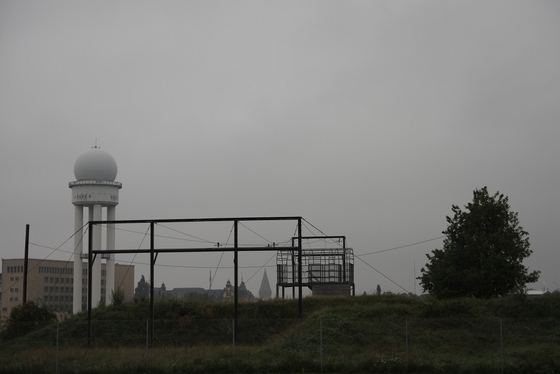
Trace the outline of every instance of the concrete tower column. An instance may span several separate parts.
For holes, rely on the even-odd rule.
[[[82,285],[82,272],[83,263],[81,258],[83,250],[83,238],[79,231],[82,227],[84,215],[83,208],[88,207],[88,221],[102,221],[103,208],[107,208],[107,220],[115,221],[116,211],[116,206],[119,202],[119,191],[122,187],[121,183],[115,181],[117,173],[117,165],[113,157],[108,153],[95,146],[78,157],[74,165],[74,174],[77,180],[69,183],[72,193],[72,202],[75,206],[75,227],[76,233],[74,256],[74,292],[73,309],[75,313],[82,311],[82,289],[86,287]],[[103,298],[101,293],[102,265],[102,259],[106,258],[98,253],[92,266],[92,276],[91,293],[92,307],[96,307],[101,302],[107,302],[106,296],[110,295],[115,286],[114,255],[110,255],[106,263],[105,292]],[[90,251],[102,251],[102,233],[103,229],[99,224],[92,228],[92,241]],[[115,249],[115,234],[114,225],[107,225],[106,249]]]
[[[83,249],[83,207],[75,204],[74,225],[74,251],[73,258],[74,256],[73,279],[73,313],[75,314],[82,311],[82,263],[81,256]]]
[[[101,300],[101,256],[98,255],[95,260],[92,267],[92,306],[96,308]],[[101,250],[102,235],[101,226],[99,225],[94,225],[92,235],[92,250]],[[98,204],[95,204],[92,210],[93,216],[92,221],[102,221],[102,205]]]
[[[116,286],[115,283],[115,267],[114,254],[109,254],[107,259],[106,266],[106,300],[107,306],[110,302],[110,297],[112,293]],[[106,231],[106,250],[115,249],[115,224],[108,224]],[[112,221],[116,220],[116,206],[107,206],[107,221]]]

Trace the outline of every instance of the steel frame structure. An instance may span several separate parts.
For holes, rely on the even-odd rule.
[[[160,253],[228,252],[234,252],[234,339],[236,338],[238,311],[238,252],[253,251],[275,251],[279,249],[273,246],[239,247],[238,223],[245,221],[297,221],[297,247],[292,237],[292,247],[285,247],[284,250],[288,250],[292,253],[298,252],[299,264],[302,264],[302,216],[284,216],[282,217],[246,217],[222,218],[163,219],[126,220],[104,221],[88,221],[88,288],[87,303],[88,325],[88,344],[91,345],[92,339],[92,266],[98,255],[111,254],[127,254],[150,253],[150,321],[149,338],[150,346],[153,342],[154,310],[154,287],[155,263]],[[156,248],[155,241],[155,223],[188,223],[191,222],[233,222],[233,248],[224,247],[196,248]],[[129,224],[150,224],[150,249],[125,249],[93,250],[93,226],[106,224],[120,225]],[[299,294],[298,308],[300,317],[303,313],[302,290],[302,269],[300,265],[298,272],[300,281],[298,286]]]
[[[342,239],[343,244],[341,248],[331,248],[303,249],[296,254],[291,248],[283,248],[278,250],[277,257],[277,296],[279,293],[279,288],[282,288],[282,298],[284,298],[285,288],[291,288],[295,298],[295,287],[308,286],[311,290],[313,285],[350,285],[352,292],[355,297],[354,269],[354,256],[352,248],[346,248],[346,236],[303,236],[299,237],[292,237],[292,248],[297,240],[300,244],[302,239]]]

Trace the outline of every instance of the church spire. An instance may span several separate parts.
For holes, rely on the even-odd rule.
[[[267,275],[266,270],[265,268],[261,284],[259,291],[259,298],[262,300],[270,300],[272,295],[272,293]]]

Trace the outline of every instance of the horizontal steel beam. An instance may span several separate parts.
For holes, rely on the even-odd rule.
[[[282,217],[242,217],[220,218],[201,218],[179,219],[153,219],[131,220],[100,221],[90,221],[90,223],[94,225],[101,224],[107,224],[111,223],[118,224],[129,224],[152,223],[171,223],[194,222],[222,222],[245,221],[268,221],[291,220],[299,220],[303,217],[295,216],[284,216]]]
[[[247,251],[278,251],[278,247],[271,247],[267,246],[265,247],[241,247],[235,248],[221,247],[199,248],[159,248],[161,249],[154,248],[153,253],[184,253],[207,252],[232,252],[236,251],[240,252]],[[91,254],[121,254],[152,253],[151,249],[116,249],[112,250],[91,250]],[[298,247],[282,247],[292,251],[297,251]]]

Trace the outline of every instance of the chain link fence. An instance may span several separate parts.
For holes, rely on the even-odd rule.
[[[87,321],[58,322],[40,328],[35,324],[11,325],[10,336],[5,328],[0,335],[0,372],[27,372],[38,366],[44,373],[79,372],[88,366],[98,371],[111,368],[123,371],[141,367],[147,371],[151,368],[180,368],[184,370],[197,368],[215,372],[330,372],[431,372],[438,370],[445,372],[531,372],[532,368],[545,372],[558,372],[560,365],[560,319],[531,319],[387,318],[365,319],[334,318],[330,319],[241,319],[236,321],[225,319],[203,320],[183,317],[173,320],[141,321],[137,320],[93,320],[90,341]]]

